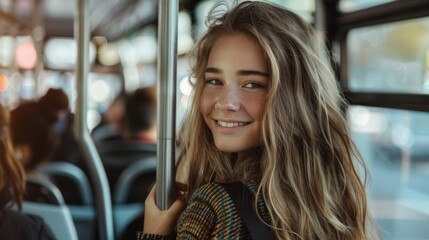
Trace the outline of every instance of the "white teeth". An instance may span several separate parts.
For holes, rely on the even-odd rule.
[[[242,126],[246,123],[240,122],[241,123],[237,122],[229,122],[217,121],[219,125],[221,125],[223,127],[229,127],[227,128],[233,127]]]

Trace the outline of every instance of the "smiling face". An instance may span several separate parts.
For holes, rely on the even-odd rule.
[[[268,67],[265,61],[261,46],[248,35],[241,33],[239,34],[222,36],[217,39],[214,44],[210,53],[205,71],[205,81],[201,97],[200,110],[207,125],[212,133],[216,147],[220,150],[226,152],[242,152],[257,147],[261,145],[261,137],[262,121],[268,90],[269,80]]]

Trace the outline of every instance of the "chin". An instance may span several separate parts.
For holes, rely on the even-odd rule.
[[[225,143],[215,143],[216,148],[221,151],[224,152],[232,153],[233,152],[237,152],[237,148],[235,146],[229,145]]]
[[[244,146],[233,144],[227,145],[229,144],[223,143],[217,144],[217,143],[215,144],[217,149],[223,152],[230,153],[235,153],[244,152],[255,148],[258,146]]]

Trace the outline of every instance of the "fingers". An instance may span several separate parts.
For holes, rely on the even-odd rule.
[[[175,190],[176,198],[180,198],[181,200],[186,201],[187,195],[187,185],[179,182],[176,182],[175,185]]]
[[[154,185],[148,195],[147,195],[145,203],[149,202],[148,201],[148,200],[153,199],[155,199],[156,189],[156,184],[154,184]]]
[[[186,206],[186,202],[184,198],[185,197],[179,196],[172,204],[170,208],[172,208],[181,212]]]
[[[178,183],[176,180],[175,185],[176,190],[185,192],[186,190],[187,192],[187,185],[183,183],[179,182]]]
[[[178,191],[186,192],[187,190],[187,185],[183,183],[179,182],[175,182],[175,189]],[[154,184],[153,189],[152,187],[151,194],[156,188],[156,184]]]
[[[156,194],[156,186],[154,186],[147,197],[145,202],[144,221],[143,232],[146,233],[165,235],[169,235],[174,231],[174,227],[178,218],[180,214],[186,207],[186,203],[183,196],[183,192],[176,197],[171,206],[166,210],[160,210],[155,202]]]
[[[156,184],[154,184],[149,194],[148,195],[148,196],[152,196],[150,195],[155,196],[156,190]]]
[[[183,209],[186,204],[186,191],[187,185],[184,184],[179,182],[176,182],[175,187],[176,185],[175,190],[176,198],[173,203],[174,205],[176,202],[177,208],[178,209],[184,210]],[[154,184],[145,201],[145,205],[151,207],[157,206],[155,207],[158,208],[158,207],[156,203],[156,184]]]

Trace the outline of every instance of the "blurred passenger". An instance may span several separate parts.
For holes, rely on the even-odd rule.
[[[56,239],[48,226],[44,223],[43,219],[37,216],[28,214],[28,215],[15,210],[10,210],[11,205],[16,205],[19,211],[21,209],[25,187],[25,174],[21,163],[16,158],[10,137],[9,124],[9,117],[8,113],[0,103],[0,239]]]
[[[125,99],[125,113],[120,124],[118,126],[120,131],[118,136],[114,136],[104,139],[98,146],[99,153],[104,166],[112,193],[114,193],[117,181],[124,170],[133,163],[139,161],[143,161],[156,156],[156,92],[154,88],[141,88],[136,90]],[[135,181],[142,182],[139,188],[132,191],[132,196],[129,198],[131,202],[142,201],[149,191],[152,184],[155,180],[155,174],[149,173]]]
[[[115,99],[104,115],[102,121],[92,130],[92,136],[95,142],[125,140],[136,141],[153,144],[156,143],[156,129],[155,125],[156,115],[156,90],[152,87],[147,87],[145,88],[140,88],[129,94],[121,94]]]
[[[83,150],[76,137],[74,131],[74,119],[75,115],[69,110],[64,118],[57,123],[56,128],[59,135],[58,142],[50,158],[49,162],[65,162],[70,163],[78,167],[86,176],[90,183],[90,187],[93,188],[93,182],[90,177],[89,170]],[[83,205],[82,195],[79,191],[79,189],[76,184],[76,179],[71,180],[69,177],[65,177],[61,175],[51,176],[50,180],[59,188],[67,204],[78,205]]]
[[[78,166],[82,168],[85,164],[84,155],[82,150],[76,138],[74,131],[74,119],[75,115],[69,111],[66,115],[61,121],[57,123],[56,128],[58,132],[59,136],[59,141],[51,157],[51,161],[63,161],[71,163]]]
[[[126,99],[125,106],[125,113],[122,128],[122,135],[123,139],[135,140],[140,142],[152,144],[156,143],[156,92],[154,88],[142,88],[135,90],[135,92]]]
[[[61,89],[50,88],[44,96],[38,101],[40,110],[49,122],[56,123],[65,118],[69,110],[69,101],[68,97],[65,92]]]
[[[37,167],[42,162],[49,160],[52,153],[58,142],[59,137],[56,124],[64,117],[69,105],[67,95],[60,89],[49,89],[45,95],[38,101],[23,103],[11,112],[11,125],[12,139],[19,158],[23,163],[26,171],[30,171]]]
[[[115,138],[119,136],[121,122],[123,121],[125,101],[127,97],[126,93],[121,93],[115,98],[106,111],[103,115],[102,119],[98,125],[92,129],[91,134],[93,141],[97,143],[112,137]]]

